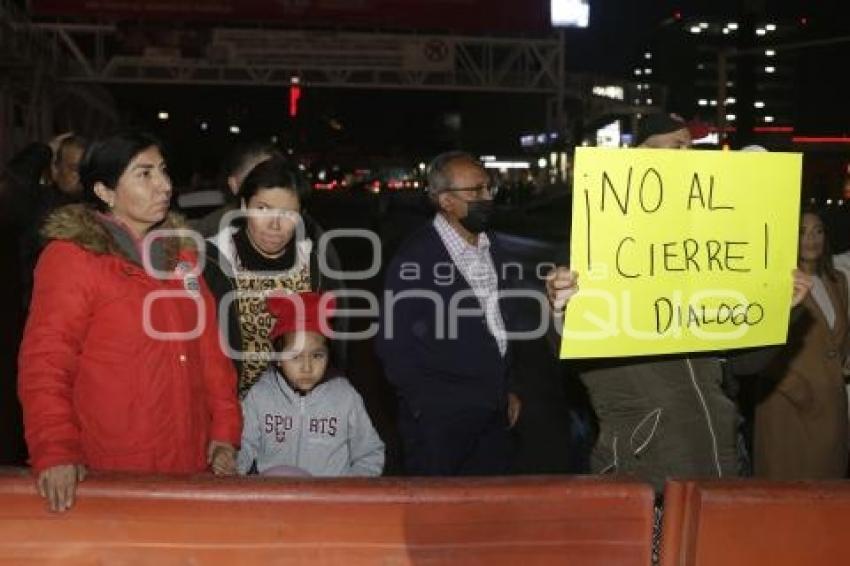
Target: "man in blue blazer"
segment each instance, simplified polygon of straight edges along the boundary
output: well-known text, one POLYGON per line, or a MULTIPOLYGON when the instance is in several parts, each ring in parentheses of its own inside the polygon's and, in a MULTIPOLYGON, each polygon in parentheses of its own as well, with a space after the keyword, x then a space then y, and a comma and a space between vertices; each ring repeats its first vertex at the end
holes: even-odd
POLYGON ((404 243, 386 271, 383 323, 376 347, 389 380, 396 388, 399 401, 399 427, 403 442, 405 466, 409 475, 501 475, 510 471, 512 446, 509 430, 517 420, 521 406, 509 377, 511 355, 507 335, 515 316, 509 300, 499 300, 503 291, 514 288, 509 265, 501 253, 495 235, 487 231, 493 208, 493 185, 483 166, 467 152, 449 152, 434 158, 428 169, 429 196, 437 212, 433 220, 417 231, 404 243))

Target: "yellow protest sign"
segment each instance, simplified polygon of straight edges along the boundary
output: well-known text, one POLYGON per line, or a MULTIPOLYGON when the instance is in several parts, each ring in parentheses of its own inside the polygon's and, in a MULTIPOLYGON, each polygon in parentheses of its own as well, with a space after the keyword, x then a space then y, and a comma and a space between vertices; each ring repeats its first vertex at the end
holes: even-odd
POLYGON ((792 272, 797 262, 801 160, 800 154, 754 152, 634 149, 577 148, 575 163, 570 267, 579 273, 579 293, 568 303, 561 349, 561 358, 615 357, 718 350, 785 343, 792 290, 792 272))

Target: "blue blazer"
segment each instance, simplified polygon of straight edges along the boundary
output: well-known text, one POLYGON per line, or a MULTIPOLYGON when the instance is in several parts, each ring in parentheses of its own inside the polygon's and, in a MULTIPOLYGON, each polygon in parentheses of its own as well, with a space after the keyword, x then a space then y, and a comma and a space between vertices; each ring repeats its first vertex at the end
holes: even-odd
MULTIPOLYGON (((499 410, 505 405, 508 391, 514 387, 510 382, 511 348, 509 344, 506 357, 501 356, 495 339, 488 330, 482 307, 466 280, 452 260, 436 229, 429 222, 408 238, 389 265, 385 275, 385 291, 381 320, 381 331, 376 342, 376 350, 383 363, 388 380, 395 386, 399 395, 413 412, 439 407, 441 413, 468 410, 499 410)), ((499 291, 515 288, 516 269, 508 266, 494 234, 487 233, 491 243, 490 251, 499 281, 499 291)), ((506 329, 511 330, 515 316, 515 300, 500 300, 500 306, 506 329)))

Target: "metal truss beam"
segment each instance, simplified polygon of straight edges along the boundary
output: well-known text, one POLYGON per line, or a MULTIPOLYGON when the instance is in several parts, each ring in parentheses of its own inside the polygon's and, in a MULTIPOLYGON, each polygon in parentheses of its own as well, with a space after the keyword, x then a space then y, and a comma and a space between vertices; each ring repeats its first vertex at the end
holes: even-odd
POLYGON ((593 84, 611 84, 597 77, 569 75, 565 72, 565 44, 563 35, 540 39, 339 32, 217 28, 207 32, 201 45, 194 44, 191 57, 173 45, 184 45, 180 30, 169 30, 171 41, 159 46, 155 35, 145 43, 143 54, 132 54, 121 46, 115 26, 59 23, 37 25, 39 38, 58 59, 56 76, 67 82, 81 84, 135 84, 288 87, 296 77, 301 85, 313 88, 381 89, 390 90, 538 94, 546 96, 547 127, 564 132, 570 120, 565 111, 568 99, 579 101, 585 123, 610 115, 658 111, 663 103, 663 94, 654 107, 630 105, 635 85, 621 82, 626 94, 621 102, 593 96, 593 84))
POLYGON ((265 86, 288 86, 293 77, 298 77, 303 85, 315 87, 556 94, 564 83, 564 45, 560 38, 522 39, 347 33, 334 34, 304 31, 292 32, 259 29, 213 30, 206 57, 165 56, 153 46, 153 55, 130 56, 117 51, 100 59, 90 46, 103 44, 105 37, 115 32, 108 26, 82 26, 71 24, 42 25, 44 31, 52 33, 72 61, 64 76, 66 80, 77 82, 265 86), (346 43, 358 44, 362 50, 359 55, 356 47, 341 55, 334 46, 346 43), (76 41, 82 35, 94 35, 94 41, 76 41), (427 58, 414 53, 420 47, 427 58), (251 45, 255 51, 241 49, 244 45, 251 45))

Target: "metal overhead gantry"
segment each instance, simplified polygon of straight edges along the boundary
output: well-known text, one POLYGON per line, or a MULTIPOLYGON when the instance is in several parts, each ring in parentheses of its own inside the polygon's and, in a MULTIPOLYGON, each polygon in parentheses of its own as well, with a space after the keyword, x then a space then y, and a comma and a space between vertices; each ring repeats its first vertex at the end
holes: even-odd
POLYGON ((559 38, 529 39, 366 33, 276 30, 260 29, 212 29, 201 57, 185 57, 179 48, 151 46, 141 55, 112 54, 104 57, 103 47, 116 29, 111 26, 64 24, 43 24, 40 29, 56 35, 57 40, 73 57, 73 64, 68 70, 67 78, 74 81, 103 83, 188 84, 269 86, 289 85, 291 77, 299 77, 302 82, 317 87, 531 93, 555 94, 564 83, 564 48, 559 38), (93 36, 87 51, 77 39, 84 35, 93 36))
POLYGON ((116 39, 118 34, 114 25, 40 24, 40 30, 52 35, 56 44, 71 59, 63 78, 79 83, 287 86, 295 80, 310 87, 540 94, 562 103, 550 103, 548 114, 552 127, 564 127, 563 102, 565 95, 564 44, 562 36, 543 38, 518 38, 263 29, 257 28, 215 28, 204 32, 175 30, 164 40, 147 42, 142 52, 129 53, 116 39))
POLYGON ((567 77, 565 69, 565 41, 562 33, 540 38, 383 33, 255 28, 223 28, 202 29, 131 24, 122 26, 72 23, 31 24, 27 19, 19 28, 37 33, 46 50, 56 58, 50 76, 80 87, 109 84, 150 84, 287 86, 295 82, 311 87, 495 93, 524 93, 544 96, 548 131, 567 131, 566 100, 576 100, 591 113, 605 113, 606 106, 623 105, 595 97, 585 85, 567 77))

